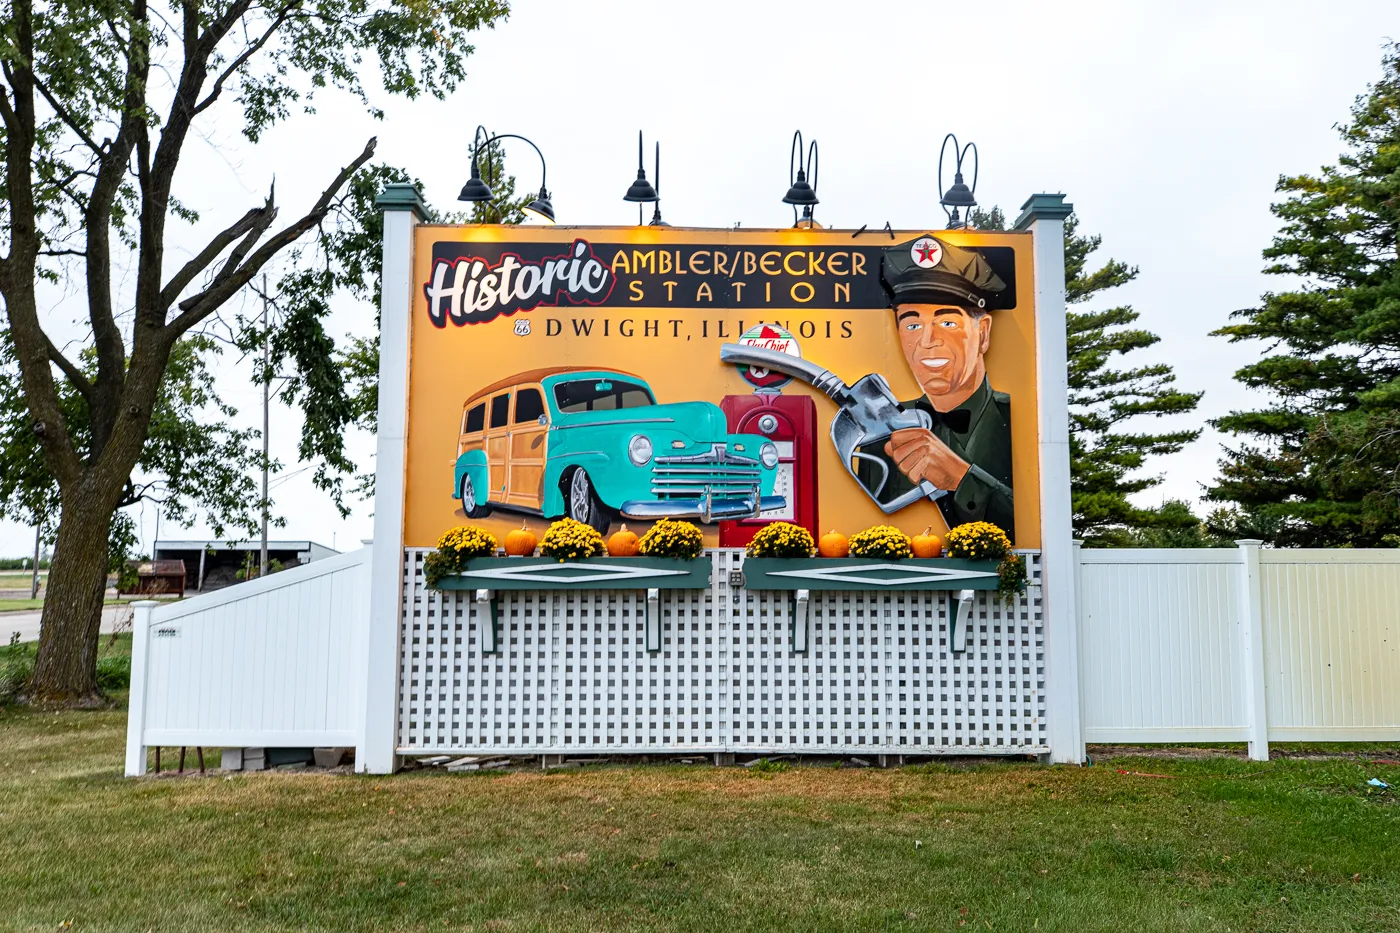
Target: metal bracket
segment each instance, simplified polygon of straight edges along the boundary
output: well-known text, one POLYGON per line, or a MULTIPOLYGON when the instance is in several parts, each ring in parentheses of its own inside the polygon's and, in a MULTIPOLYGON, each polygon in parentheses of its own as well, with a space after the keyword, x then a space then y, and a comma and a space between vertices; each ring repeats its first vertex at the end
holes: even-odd
POLYGON ((659 652, 661 648, 661 625, 659 603, 659 588, 647 588, 646 593, 646 651, 651 652, 659 652))
POLYGON ((793 590, 793 596, 790 606, 790 614, 792 627, 791 636, 792 652, 797 653, 804 653, 808 652, 810 616, 810 590, 806 589, 793 590))
POLYGON ((479 650, 484 654, 496 653, 498 649, 497 624, 498 613, 496 597, 491 589, 477 589, 475 593, 478 615, 479 650))
POLYGON ((967 647, 969 623, 972 613, 975 590, 963 589, 955 594, 949 590, 949 649, 955 653, 963 653, 967 647), (961 629, 959 625, 960 616, 962 621, 961 629))

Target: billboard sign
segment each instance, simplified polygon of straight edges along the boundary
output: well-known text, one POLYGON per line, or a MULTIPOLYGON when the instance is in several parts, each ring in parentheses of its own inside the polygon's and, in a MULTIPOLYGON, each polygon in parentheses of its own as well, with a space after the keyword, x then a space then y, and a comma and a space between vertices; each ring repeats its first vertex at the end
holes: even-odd
POLYGON ((910 532, 986 519, 1006 528, 1019 548, 1040 546, 1035 337, 1029 234, 929 231, 718 230, 659 227, 593 228, 422 225, 416 231, 410 342, 405 544, 431 547, 445 529, 471 521, 498 532, 569 515, 606 531, 628 521, 639 532, 656 517, 683 517, 701 524, 709 544, 741 544, 768 520, 798 521, 817 534, 832 527, 850 533, 881 522, 910 532))

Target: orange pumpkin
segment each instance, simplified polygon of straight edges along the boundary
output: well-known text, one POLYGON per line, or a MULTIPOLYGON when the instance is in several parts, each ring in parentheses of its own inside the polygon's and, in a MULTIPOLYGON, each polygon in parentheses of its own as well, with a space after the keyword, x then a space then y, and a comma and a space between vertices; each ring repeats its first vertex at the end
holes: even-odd
POLYGON ((931 534, 931 527, 926 527, 923 533, 915 536, 911 539, 911 548, 914 558, 936 558, 941 556, 943 547, 941 539, 937 536, 931 534))
POLYGON ((615 557, 626 557, 637 556, 639 549, 639 537, 633 532, 629 531, 624 522, 620 530, 611 535, 606 543, 609 555, 615 557))
POLYGON ((820 538, 818 545, 818 551, 821 556, 832 558, 843 558, 849 556, 849 545, 847 537, 836 530, 832 530, 820 538))
POLYGON ((504 546, 507 556, 529 556, 534 553, 537 543, 536 535, 523 522, 521 528, 512 530, 505 537, 504 546))

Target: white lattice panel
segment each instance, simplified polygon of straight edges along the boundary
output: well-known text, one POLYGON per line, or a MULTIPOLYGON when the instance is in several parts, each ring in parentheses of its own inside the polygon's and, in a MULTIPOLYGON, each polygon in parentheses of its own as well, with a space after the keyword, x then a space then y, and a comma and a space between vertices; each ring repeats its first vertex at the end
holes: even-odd
POLYGON ((837 753, 1038 753, 1046 751, 1044 649, 1038 555, 1027 554, 1032 585, 1021 599, 1003 608, 992 593, 979 593, 962 654, 948 650, 948 593, 907 591, 813 593, 809 652, 792 652, 789 594, 729 587, 729 570, 742 568, 742 550, 715 550, 710 589, 661 592, 662 647, 655 653, 645 651, 645 604, 640 591, 499 593, 499 652, 484 655, 478 648, 478 609, 469 592, 428 590, 422 576, 423 549, 408 549, 405 558, 398 745, 403 753, 474 752, 560 753, 710 751, 837 753))

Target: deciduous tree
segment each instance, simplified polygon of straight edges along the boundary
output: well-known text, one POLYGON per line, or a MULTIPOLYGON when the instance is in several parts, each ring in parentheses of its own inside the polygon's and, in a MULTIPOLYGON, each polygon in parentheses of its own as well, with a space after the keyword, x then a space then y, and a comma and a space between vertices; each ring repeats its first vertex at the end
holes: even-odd
POLYGON ((0 259, 0 288, 34 434, 58 487, 60 518, 31 692, 45 700, 83 704, 97 699, 94 664, 111 521, 150 436, 151 422, 175 347, 253 279, 272 259, 318 226, 350 177, 373 157, 374 141, 343 154, 344 168, 327 173, 324 189, 281 221, 274 191, 177 262, 167 257, 167 226, 198 217, 186 204, 199 195, 177 185, 186 145, 214 125, 236 125, 254 143, 296 109, 309 109, 327 86, 347 91, 378 115, 373 95, 446 95, 464 78, 471 33, 507 15, 504 0, 318 0, 45 0, 6 0, 0 20, 0 112, 5 250, 0 259), (61 348, 44 311, 39 284, 64 274, 82 283, 94 372, 61 348), (82 397, 88 435, 76 433, 61 403, 63 381, 82 397), (119 288, 117 269, 128 266, 130 286, 119 288))

